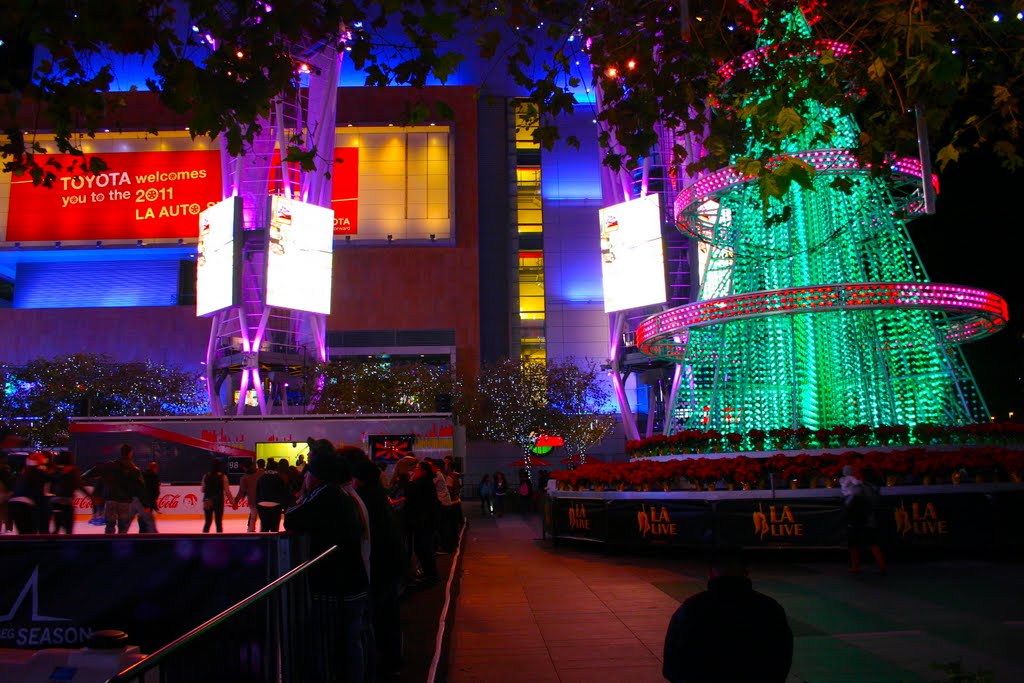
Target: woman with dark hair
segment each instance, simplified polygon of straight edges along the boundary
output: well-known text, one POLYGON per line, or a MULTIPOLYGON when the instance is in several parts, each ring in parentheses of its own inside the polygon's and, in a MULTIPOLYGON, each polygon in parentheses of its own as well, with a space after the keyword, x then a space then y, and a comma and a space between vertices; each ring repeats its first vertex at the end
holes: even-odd
MULTIPOLYGON (((375 680, 373 665, 372 630, 369 620, 369 572, 362 551, 363 539, 367 534, 359 504, 343 487, 352 479, 348 462, 338 455, 329 441, 309 439, 310 451, 305 473, 302 501, 285 511, 284 527, 291 532, 308 536, 310 556, 316 556, 336 545, 337 550, 309 570, 309 584, 314 612, 336 624, 337 641, 332 643, 327 658, 313 657, 310 681, 341 680, 354 683, 375 680)), ((316 619, 305 621, 307 628, 316 629, 316 619)), ((278 472, 288 473, 288 462, 280 461, 285 467, 278 472)), ((269 471, 261 481, 276 474, 269 471)))
POLYGON ((211 522, 215 522, 217 533, 223 533, 223 516, 225 500, 225 496, 229 489, 229 484, 220 459, 214 457, 211 461, 210 471, 203 477, 202 486, 204 517, 203 533, 210 532, 211 522))
POLYGON ((279 532, 282 513, 289 507, 295 503, 295 498, 291 493, 288 485, 289 477, 289 463, 283 459, 277 461, 273 469, 268 461, 267 471, 257 481, 256 492, 256 502, 261 532, 279 532))
POLYGON ((857 477, 852 466, 848 465, 843 468, 840 484, 843 497, 850 560, 849 573, 861 573, 861 549, 869 548, 881 575, 886 575, 887 571, 886 559, 877 539, 877 512, 879 495, 877 486, 874 482, 873 471, 867 468, 857 477))
POLYGON ((402 536, 404 551, 404 566, 408 572, 413 566, 413 550, 414 546, 411 523, 409 519, 406 505, 407 499, 407 491, 418 462, 413 456, 401 460, 396 466, 388 488, 386 492, 390 506, 394 514, 400 532, 402 536), (407 464, 410 460, 412 464, 411 468, 407 464))
POLYGON ((417 586, 422 587, 432 586, 440 581, 435 558, 434 537, 436 532, 441 506, 438 500, 434 484, 434 467, 428 462, 420 460, 406 489, 406 513, 411 532, 414 552, 424 575, 417 586))
POLYGON ((91 497, 90 491, 86 489, 86 484, 79 469, 75 464, 73 454, 65 451, 60 457, 59 467, 51 484, 53 518, 54 524, 53 533, 57 534, 62 530, 68 534, 72 533, 74 518, 74 495, 76 491, 80 491, 87 497, 91 497))
POLYGON ((503 472, 496 472, 494 478, 493 494, 494 498, 494 512, 497 517, 503 517, 505 509, 505 498, 507 494, 507 483, 503 472))

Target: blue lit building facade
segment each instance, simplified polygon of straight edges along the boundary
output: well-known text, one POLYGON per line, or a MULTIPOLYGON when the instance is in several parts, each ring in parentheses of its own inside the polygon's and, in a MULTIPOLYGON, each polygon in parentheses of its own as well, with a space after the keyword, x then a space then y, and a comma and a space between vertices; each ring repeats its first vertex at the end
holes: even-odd
MULTIPOLYGON (((582 142, 579 150, 561 144, 552 151, 539 150, 522 124, 515 87, 482 78, 488 66, 470 59, 450 82, 418 91, 407 88, 363 89, 362 76, 343 63, 338 98, 337 144, 359 146, 359 231, 335 240, 333 307, 326 324, 329 357, 380 355, 445 359, 463 371, 503 357, 590 359, 602 366, 608 363, 609 321, 603 305, 597 210, 603 205, 595 109, 589 94, 581 91, 575 115, 561 120, 563 136, 574 135, 582 142), (419 137, 445 152, 430 168, 446 167, 432 181, 423 210, 438 220, 415 223, 408 162, 386 156, 388 143, 399 132, 406 137, 400 156, 407 160, 419 137), (456 119, 407 130, 401 124, 408 100, 427 96, 455 103, 456 119), (404 199, 396 205, 381 174, 388 164, 405 176, 404 199)), ((156 238, 127 229, 114 231, 115 238, 78 233, 71 241, 46 228, 36 235, 19 226, 18 179, 0 178, 0 361, 19 364, 34 358, 78 352, 104 353, 118 360, 154 360, 202 372, 211 321, 195 317, 195 233, 156 238)), ((150 94, 129 94, 129 113, 119 130, 99 135, 86 151, 144 153, 218 150, 217 142, 190 139, 180 118, 157 107, 150 94), (156 117, 161 134, 155 137, 141 133, 156 117)), ((145 69, 121 71, 116 86, 123 91, 144 84, 145 69)))

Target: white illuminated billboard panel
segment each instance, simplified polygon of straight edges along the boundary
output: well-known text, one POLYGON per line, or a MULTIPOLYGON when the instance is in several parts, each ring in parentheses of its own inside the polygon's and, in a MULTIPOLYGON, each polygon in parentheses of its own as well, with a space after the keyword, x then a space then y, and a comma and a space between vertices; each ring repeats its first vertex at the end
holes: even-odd
POLYGON ((196 316, 205 316, 236 304, 239 287, 241 208, 241 197, 230 197, 199 213, 199 234, 197 247, 196 288, 196 316))
POLYGON ((601 209, 599 213, 605 312, 612 312, 666 302, 666 292, 659 195, 652 194, 645 197, 601 209))
MULTIPOLYGON (((709 241, 699 240, 697 244, 698 256, 698 270, 700 281, 700 299, 705 300, 730 295, 732 285, 733 255, 731 250, 719 245, 713 249, 709 241)), ((698 220, 703 232, 708 235, 712 235, 730 226, 732 218, 732 210, 721 206, 716 200, 708 200, 698 208, 698 220)))
POLYGON ((325 314, 330 313, 334 223, 334 210, 275 195, 271 200, 267 253, 266 305, 325 314))

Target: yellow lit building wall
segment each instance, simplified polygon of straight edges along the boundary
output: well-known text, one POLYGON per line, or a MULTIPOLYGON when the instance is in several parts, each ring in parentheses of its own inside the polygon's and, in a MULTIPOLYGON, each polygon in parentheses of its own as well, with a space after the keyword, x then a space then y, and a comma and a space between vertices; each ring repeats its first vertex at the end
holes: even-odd
POLYGON ((357 147, 359 151, 359 238, 384 239, 390 234, 395 239, 427 239, 433 234, 437 240, 452 237, 450 174, 451 155, 449 128, 441 126, 423 127, 355 127, 338 129, 336 145, 340 147, 357 147))
POLYGON ((526 119, 527 105, 521 102, 514 105, 515 120, 516 182, 515 215, 519 238, 518 275, 518 304, 519 318, 517 327, 520 357, 543 362, 546 358, 544 260, 543 247, 543 213, 541 187, 540 148, 532 137, 536 124, 526 119))

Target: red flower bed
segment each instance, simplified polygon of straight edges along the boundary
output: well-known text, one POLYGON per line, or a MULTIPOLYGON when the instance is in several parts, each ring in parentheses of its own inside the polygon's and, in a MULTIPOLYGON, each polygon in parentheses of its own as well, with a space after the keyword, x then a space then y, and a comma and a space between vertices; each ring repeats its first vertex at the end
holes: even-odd
POLYGON ((790 480, 804 481, 813 476, 817 476, 817 469, 818 465, 814 462, 818 459, 806 454, 801 454, 787 457, 782 473, 785 480, 790 480))
POLYGON ((806 448, 813 438, 820 448, 857 446, 921 445, 958 444, 962 443, 1000 445, 1024 443, 1024 423, 987 423, 953 426, 922 423, 911 429, 906 425, 882 425, 873 427, 865 424, 852 426, 840 425, 814 430, 805 427, 772 429, 767 432, 753 428, 746 433, 732 432, 724 435, 715 430, 684 430, 670 436, 658 435, 627 442, 625 451, 633 457, 639 457, 674 454, 691 454, 717 451, 723 444, 735 453, 745 448, 762 451, 768 438, 770 447, 782 450, 806 448))
POLYGON ((1024 468, 1024 451, 990 446, 985 446, 944 452, 918 448, 897 451, 881 451, 832 453, 813 456, 805 453, 790 455, 780 453, 772 456, 757 458, 746 456, 713 459, 704 457, 658 461, 640 459, 625 463, 588 463, 570 471, 556 471, 551 475, 554 480, 570 486, 607 487, 630 486, 638 489, 675 483, 681 477, 692 483, 706 485, 723 480, 733 484, 756 484, 767 477, 770 472, 786 480, 808 481, 812 478, 835 479, 845 465, 851 465, 858 474, 880 477, 895 477, 902 481, 908 477, 948 477, 957 472, 966 471, 976 476, 998 473, 1005 479, 1019 480, 1024 468))
POLYGON ((1022 472, 1024 472, 1024 452, 999 449, 993 455, 993 460, 1000 473, 1005 477, 1010 478, 1016 477, 1018 480, 1022 472))

